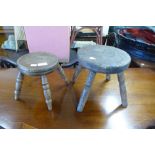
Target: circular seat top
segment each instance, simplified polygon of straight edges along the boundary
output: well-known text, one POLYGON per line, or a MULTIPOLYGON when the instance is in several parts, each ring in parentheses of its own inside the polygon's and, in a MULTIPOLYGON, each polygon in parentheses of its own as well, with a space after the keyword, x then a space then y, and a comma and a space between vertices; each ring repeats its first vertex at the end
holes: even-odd
POLYGON ((112 74, 121 72, 128 68, 129 64, 130 64, 131 60, 130 56, 124 51, 120 49, 114 47, 101 45, 92 45, 78 49, 78 60, 81 66, 82 66, 96 72, 100 72, 112 74))
POLYGON ((30 75, 39 75, 46 74, 53 71, 58 65, 58 58, 54 55, 43 52, 38 52, 34 53, 26 54, 20 57, 17 61, 17 65, 20 71, 23 73, 30 75))

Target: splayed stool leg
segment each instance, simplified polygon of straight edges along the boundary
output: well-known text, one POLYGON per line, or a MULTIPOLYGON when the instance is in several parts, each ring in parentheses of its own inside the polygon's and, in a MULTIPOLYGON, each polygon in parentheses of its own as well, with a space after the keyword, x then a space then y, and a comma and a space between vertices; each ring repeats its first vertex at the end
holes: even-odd
POLYGON ((121 97, 122 107, 124 107, 124 108, 128 106, 127 95, 125 83, 125 80, 124 73, 122 72, 117 74, 119 83, 120 93, 121 97))
POLYGON ((80 99, 77 109, 78 112, 82 112, 88 97, 92 84, 95 77, 96 73, 92 71, 90 71, 88 77, 84 88, 81 96, 80 99))
POLYGON ((15 93, 14 91, 15 97, 14 95, 15 100, 18 100, 20 95, 22 84, 24 76, 20 71, 17 76, 15 89, 15 93))
POLYGON ((48 110, 52 110, 52 104, 51 93, 48 81, 46 76, 44 75, 42 76, 41 76, 43 91, 44 91, 44 95, 48 109, 48 110))
POLYGON ((76 69, 72 79, 72 83, 76 83, 75 82, 79 75, 82 69, 81 65, 78 65, 76 69))
POLYGON ((65 82, 67 86, 69 84, 68 80, 63 69, 59 64, 57 69, 59 73, 65 82))

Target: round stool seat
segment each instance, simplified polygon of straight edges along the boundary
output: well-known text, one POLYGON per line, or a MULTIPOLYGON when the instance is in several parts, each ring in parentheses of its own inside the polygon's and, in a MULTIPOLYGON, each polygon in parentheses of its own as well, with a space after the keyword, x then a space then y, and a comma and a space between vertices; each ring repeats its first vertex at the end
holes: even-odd
POLYGON ((130 56, 124 51, 120 49, 114 47, 101 45, 92 45, 78 49, 78 60, 81 66, 82 66, 91 70, 95 72, 100 72, 108 74, 112 74, 119 73, 123 71, 128 68, 129 64, 130 64, 131 60, 130 56))
POLYGON ((41 75, 46 74, 51 72, 56 68, 58 67, 58 58, 54 55, 46 53, 38 52, 36 53, 32 53, 24 55, 17 60, 17 65, 20 71, 25 74, 30 75, 41 75))

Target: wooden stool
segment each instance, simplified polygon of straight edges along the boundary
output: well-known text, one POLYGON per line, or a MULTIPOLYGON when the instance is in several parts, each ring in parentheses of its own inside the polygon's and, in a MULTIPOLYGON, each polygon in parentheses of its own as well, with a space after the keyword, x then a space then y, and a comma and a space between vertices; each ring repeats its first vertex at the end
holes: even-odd
POLYGON ((89 74, 79 102, 77 109, 78 112, 82 112, 88 97, 89 92, 93 81, 95 77, 96 73, 103 73, 107 74, 106 79, 109 80, 110 80, 110 74, 117 74, 119 83, 121 99, 123 108, 124 107, 127 107, 128 103, 127 102, 127 96, 126 92, 125 81, 123 71, 127 69, 131 61, 131 59, 129 55, 127 53, 120 49, 114 47, 101 45, 96 45, 92 46, 89 46, 82 48, 78 50, 78 57, 79 65, 76 70, 73 76, 72 82, 75 82, 82 68, 85 68, 89 70, 89 74))
POLYGON ((78 28, 75 26, 70 27, 72 28, 71 31, 71 37, 70 42, 71 46, 73 42, 74 42, 77 35, 81 30, 85 29, 89 29, 93 31, 96 35, 96 42, 97 44, 101 44, 101 46, 103 41, 102 40, 102 26, 82 26, 79 28, 78 28))
POLYGON ((63 70, 59 64, 58 59, 57 57, 51 54, 40 52, 36 52, 38 53, 33 53, 24 55, 17 60, 17 66, 19 70, 16 81, 15 94, 15 100, 18 100, 20 93, 23 79, 25 74, 31 76, 40 76, 42 81, 42 85, 46 102, 48 109, 48 110, 52 110, 52 104, 51 93, 50 89, 46 75, 54 71, 54 70, 58 70, 60 74, 67 84, 68 84, 68 81, 65 75, 63 70))

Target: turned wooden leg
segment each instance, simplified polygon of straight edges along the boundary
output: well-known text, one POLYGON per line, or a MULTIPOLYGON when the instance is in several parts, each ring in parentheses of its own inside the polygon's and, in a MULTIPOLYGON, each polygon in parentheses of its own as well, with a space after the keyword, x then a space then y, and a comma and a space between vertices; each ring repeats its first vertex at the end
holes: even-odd
POLYGON ((57 69, 59 73, 67 85, 68 84, 69 84, 68 80, 63 69, 59 64, 57 69))
POLYGON ((76 68, 75 72, 72 78, 72 83, 74 83, 78 77, 81 71, 82 68, 79 64, 76 68))
POLYGON ((110 74, 106 74, 106 81, 110 81, 110 74))
POLYGON ((47 78, 45 75, 43 75, 41 76, 43 91, 44 91, 44 95, 48 109, 48 110, 52 110, 52 104, 51 93, 47 78))
POLYGON ((15 89, 15 93, 14 91, 15 96, 14 97, 16 101, 17 99, 18 101, 19 97, 21 90, 23 80, 24 76, 20 71, 17 76, 15 89))
POLYGON ((81 95, 79 103, 77 109, 78 112, 82 112, 88 97, 92 83, 96 74, 95 72, 91 71, 90 71, 86 82, 85 86, 81 95))
POLYGON ((128 104, 127 99, 127 95, 125 83, 124 73, 122 72, 117 74, 119 83, 120 92, 122 105, 123 107, 127 107, 128 104))

